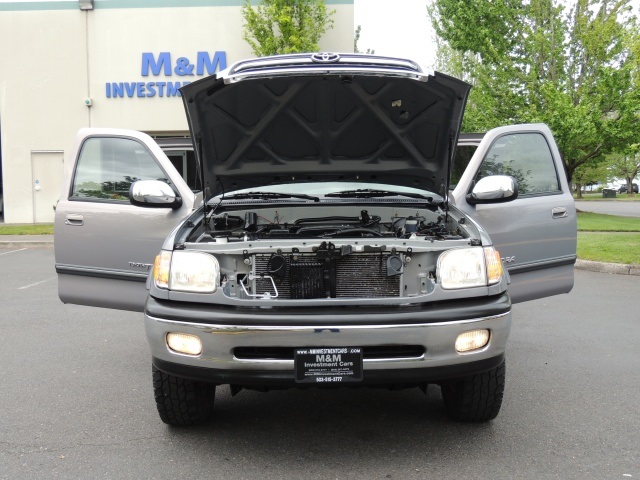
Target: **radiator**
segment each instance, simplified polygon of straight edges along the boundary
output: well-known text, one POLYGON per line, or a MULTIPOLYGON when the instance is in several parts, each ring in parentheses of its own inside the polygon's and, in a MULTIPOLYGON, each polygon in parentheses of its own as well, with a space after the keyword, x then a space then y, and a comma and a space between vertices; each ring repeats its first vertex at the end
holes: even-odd
MULTIPOLYGON (((278 298, 289 299, 344 298, 373 298, 398 297, 401 291, 400 286, 401 275, 388 276, 386 264, 389 253, 362 253, 344 256, 326 261, 317 259, 315 255, 286 255, 286 266, 281 270, 280 275, 271 275, 277 288, 278 298)), ((261 294, 268 292, 273 295, 276 293, 270 279, 260 278, 261 273, 269 275, 268 266, 271 255, 255 255, 253 260, 254 286, 254 294, 261 294)))

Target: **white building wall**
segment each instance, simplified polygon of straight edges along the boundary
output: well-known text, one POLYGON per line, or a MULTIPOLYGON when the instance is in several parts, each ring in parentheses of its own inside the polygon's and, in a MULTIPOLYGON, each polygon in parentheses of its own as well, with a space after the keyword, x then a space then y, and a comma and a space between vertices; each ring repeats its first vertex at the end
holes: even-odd
POLYGON ((192 66, 196 61, 196 52, 205 51, 213 56, 216 51, 225 51, 228 65, 235 61, 253 56, 249 47, 241 38, 242 26, 241 10, 237 7, 219 7, 215 8, 162 8, 153 10, 153 25, 149 24, 149 9, 129 9, 124 17, 121 10, 106 10, 97 15, 89 14, 90 74, 90 89, 94 104, 91 108, 91 126, 127 128, 149 131, 188 131, 181 98, 164 96, 123 98, 106 98, 106 83, 133 82, 172 82, 195 81, 202 76, 180 76, 173 71, 179 58, 188 58, 192 66), (142 52, 152 53, 156 59, 161 52, 169 52, 171 57, 171 76, 141 76, 142 52), (107 34, 113 25, 118 25, 119 34, 112 35, 107 34))
POLYGON ((88 109, 82 104, 82 98, 86 91, 86 52, 84 46, 84 30, 83 13, 79 11, 15 12, 0 12, 0 81, 2 85, 0 92, 0 127, 2 135, 2 153, 4 216, 7 223, 33 223, 33 191, 31 165, 31 151, 36 150, 65 150, 76 130, 88 123, 88 109))
MULTIPOLYGON (((64 162, 70 162, 68 155, 75 132, 83 126, 129 128, 153 133, 188 132, 181 97, 160 96, 155 85, 155 95, 150 97, 149 83, 194 81, 203 76, 195 75, 197 52, 206 52, 212 57, 218 52, 225 52, 227 65, 253 56, 242 36, 241 0, 190 1, 183 4, 220 4, 224 6, 165 6, 181 2, 168 0, 122 2, 97 0, 93 11, 80 11, 76 1, 52 1, 52 10, 23 10, 25 4, 0 1, 0 125, 4 195, 4 219, 6 223, 32 223, 34 218, 34 185, 31 160, 33 151, 64 151, 64 162), (171 75, 142 75, 142 55, 150 52, 157 61, 162 51, 171 55, 171 75), (107 98, 107 84, 126 83, 133 95, 115 98, 107 98), (194 75, 177 75, 174 70, 180 57, 187 59, 194 75), (112 8, 119 5, 144 5, 144 8, 112 8), (137 83, 145 85, 139 93, 137 83), (91 100, 91 107, 84 105, 87 99, 91 100)), ((353 51, 353 0, 333 0, 325 2, 335 11, 334 26, 321 41, 321 51, 353 51)))

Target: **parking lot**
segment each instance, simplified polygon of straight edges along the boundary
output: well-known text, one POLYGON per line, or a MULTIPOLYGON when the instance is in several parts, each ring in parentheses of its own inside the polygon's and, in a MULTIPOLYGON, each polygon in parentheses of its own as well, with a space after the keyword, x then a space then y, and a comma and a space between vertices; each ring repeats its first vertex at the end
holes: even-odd
POLYGON ((257 392, 243 391, 232 399, 227 386, 219 388, 215 420, 209 425, 186 429, 168 428, 157 417, 151 387, 151 367, 140 314, 66 305, 58 301, 52 248, 0 248, 0 327, 3 337, 0 370, 0 479, 65 478, 163 478, 417 479, 432 478, 531 479, 640 478, 640 311, 638 307, 640 277, 576 271, 576 285, 572 294, 516 305, 507 359, 507 387, 502 411, 494 422, 479 425, 454 423, 447 419, 442 408, 439 388, 431 386, 426 397, 417 389, 397 391, 357 389, 257 392))

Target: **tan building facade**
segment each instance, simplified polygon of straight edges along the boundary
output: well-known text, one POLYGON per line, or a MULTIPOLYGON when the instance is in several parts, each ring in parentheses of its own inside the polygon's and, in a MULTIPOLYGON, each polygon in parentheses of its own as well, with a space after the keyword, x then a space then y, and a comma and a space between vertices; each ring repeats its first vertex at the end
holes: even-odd
MULTIPOLYGON (((108 0, 68 1, 0 2, 0 150, 4 223, 37 223, 53 221, 53 208, 60 193, 63 168, 75 134, 80 127, 109 127, 135 129, 155 135, 184 135, 188 134, 182 101, 177 90, 183 85, 223 69, 239 60, 253 56, 248 45, 242 38, 242 0, 108 0)), ((353 0, 327 0, 326 5, 335 11, 334 26, 321 41, 321 51, 353 51, 353 0)))

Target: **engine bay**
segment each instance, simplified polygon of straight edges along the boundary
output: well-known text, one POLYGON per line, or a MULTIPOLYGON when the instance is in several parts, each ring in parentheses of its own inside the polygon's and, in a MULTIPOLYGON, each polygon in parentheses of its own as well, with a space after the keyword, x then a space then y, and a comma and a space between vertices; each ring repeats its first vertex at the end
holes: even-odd
POLYGON ((203 248, 215 255, 220 265, 222 291, 226 298, 259 301, 282 301, 324 299, 397 299, 427 294, 433 291, 436 274, 436 262, 441 252, 447 249, 479 244, 479 233, 474 224, 456 212, 446 212, 438 208, 419 208, 394 204, 377 205, 352 203, 348 205, 275 205, 216 209, 191 224, 190 232, 183 237, 188 247, 179 242, 177 248, 203 248))
MULTIPOLYGON (((385 206, 378 211, 370 212, 364 208, 349 215, 333 215, 336 209, 321 208, 319 212, 308 212, 309 208, 291 209, 284 215, 276 210, 267 209, 213 213, 206 220, 199 242, 223 239, 230 241, 249 241, 276 239, 388 238, 395 239, 459 240, 469 237, 468 233, 447 214, 435 212, 404 209, 391 209, 385 206)), ((344 213, 344 209, 340 209, 340 213, 344 213)))

